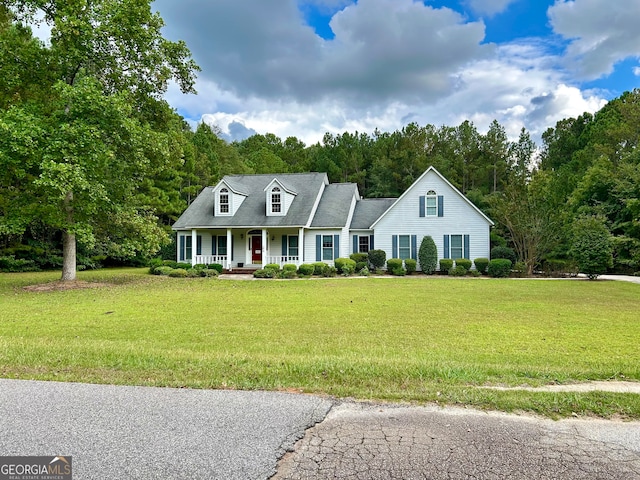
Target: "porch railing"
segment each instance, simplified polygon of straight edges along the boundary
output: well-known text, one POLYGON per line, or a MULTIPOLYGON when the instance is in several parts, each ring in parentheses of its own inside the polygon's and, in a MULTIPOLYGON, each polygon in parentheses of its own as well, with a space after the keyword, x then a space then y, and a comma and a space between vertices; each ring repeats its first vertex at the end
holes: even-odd
POLYGON ((205 265, 214 264, 220 264, 226 266, 228 255, 196 255, 194 263, 197 264, 207 264, 205 265))
POLYGON ((279 255, 281 256, 267 256, 267 263, 278 264, 281 268, 285 264, 294 264, 298 266, 300 265, 300 256, 292 256, 284 255, 286 256, 279 255))

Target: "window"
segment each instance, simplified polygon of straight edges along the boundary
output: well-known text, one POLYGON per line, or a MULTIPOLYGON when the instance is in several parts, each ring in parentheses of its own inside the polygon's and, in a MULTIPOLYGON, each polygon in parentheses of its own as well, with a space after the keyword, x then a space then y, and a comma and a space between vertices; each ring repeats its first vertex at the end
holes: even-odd
POLYGON ((288 256, 292 257, 296 257, 299 255, 298 244, 298 237, 296 236, 288 236, 288 256))
POLYGON ((398 240, 399 240, 398 247, 398 254, 400 259, 407 259, 411 258, 411 250, 410 235, 399 235, 398 240))
POLYGON ((363 235, 359 237, 358 242, 358 252, 361 253, 368 253, 370 247, 369 246, 369 236, 363 235))
POLYGON ((185 249, 185 260, 191 260, 192 258, 192 237, 190 236, 185 236, 185 244, 186 242, 185 249))
POLYGON ((425 199, 426 201, 426 216, 438 216, 437 205, 437 196, 435 191, 431 190, 428 191, 425 199))
POLYGON ((463 239, 463 235, 451 235, 451 245, 450 249, 451 253, 451 259, 464 258, 463 239))
POLYGON ((281 196, 281 191, 279 187, 274 187, 271 192, 271 209, 272 213, 279 213, 282 211, 281 196))
POLYGON ((322 260, 329 260, 329 261, 333 260, 333 235, 322 235, 322 260))
POLYGON ((221 256, 223 256, 227 255, 227 237, 222 235, 217 237, 217 254, 221 256))
POLYGON ((225 188, 220 189, 219 202, 220 213, 229 213, 229 194, 227 189, 225 188))

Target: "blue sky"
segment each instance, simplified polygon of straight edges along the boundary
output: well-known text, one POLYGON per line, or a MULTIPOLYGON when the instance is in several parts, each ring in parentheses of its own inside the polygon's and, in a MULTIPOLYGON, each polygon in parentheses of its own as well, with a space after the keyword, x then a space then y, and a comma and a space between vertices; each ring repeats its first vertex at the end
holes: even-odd
POLYGON ((167 93, 167 100, 194 125, 202 120, 218 126, 231 137, 241 138, 252 133, 274 133, 280 137, 295 136, 309 144, 321 140, 324 133, 392 131, 412 122, 455 126, 468 119, 484 132, 494 118, 506 127, 508 135, 515 139, 523 126, 537 139, 560 119, 598 110, 609 100, 638 86, 640 78, 640 0, 297 0, 156 0, 153 5, 166 21, 165 36, 185 40, 202 69, 197 85, 198 96, 182 95, 174 87, 167 93))

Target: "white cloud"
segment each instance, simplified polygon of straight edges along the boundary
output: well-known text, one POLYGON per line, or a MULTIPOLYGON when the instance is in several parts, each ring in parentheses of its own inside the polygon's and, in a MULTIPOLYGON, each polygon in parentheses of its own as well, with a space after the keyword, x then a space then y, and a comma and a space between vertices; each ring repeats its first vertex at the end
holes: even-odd
POLYGON ((584 79, 595 79, 611 73, 616 63, 626 58, 640 56, 640 30, 637 25, 640 14, 640 0, 613 1, 609 0, 558 0, 547 12, 554 31, 570 41, 566 54, 568 66, 584 79))
POLYGON ((482 15, 492 16, 501 13, 507 9, 510 5, 519 0, 466 0, 466 4, 475 12, 482 15))

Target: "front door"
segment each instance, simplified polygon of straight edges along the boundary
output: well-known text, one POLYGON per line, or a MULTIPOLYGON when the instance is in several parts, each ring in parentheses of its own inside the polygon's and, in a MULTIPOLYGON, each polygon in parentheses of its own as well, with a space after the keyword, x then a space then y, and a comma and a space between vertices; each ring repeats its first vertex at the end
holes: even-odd
POLYGON ((262 264, 262 240, 261 236, 251 236, 251 246, 252 264, 262 264))

